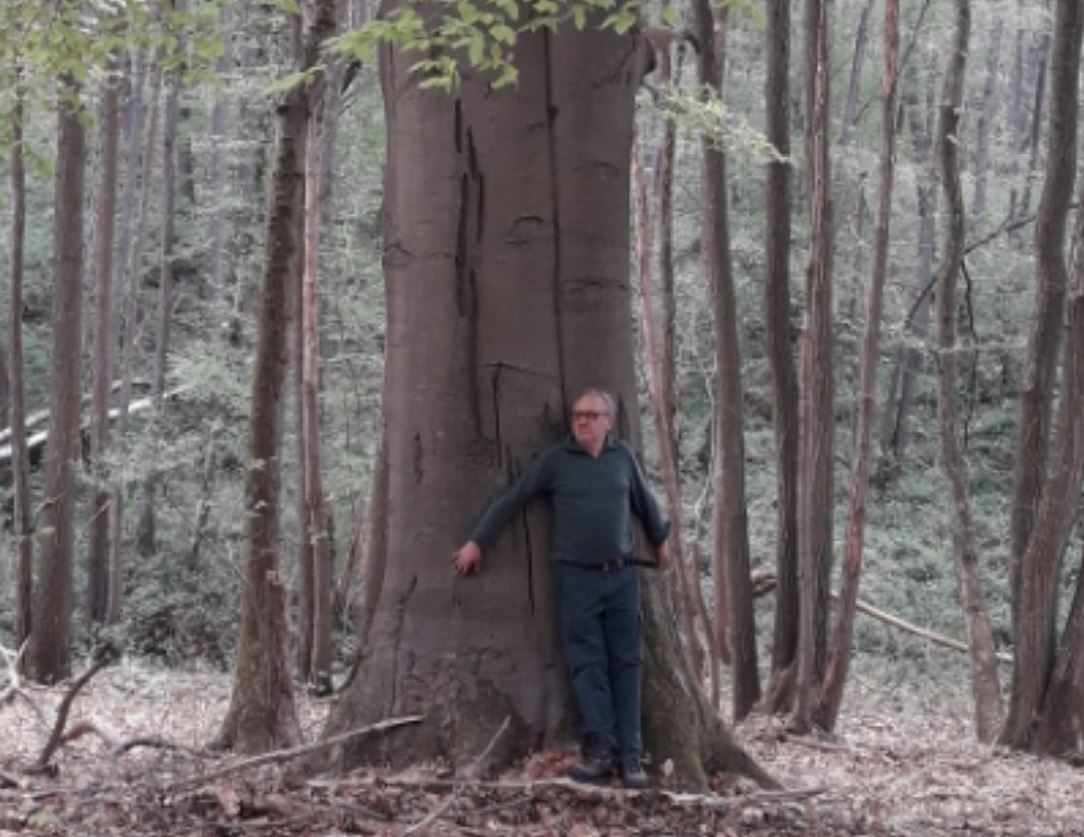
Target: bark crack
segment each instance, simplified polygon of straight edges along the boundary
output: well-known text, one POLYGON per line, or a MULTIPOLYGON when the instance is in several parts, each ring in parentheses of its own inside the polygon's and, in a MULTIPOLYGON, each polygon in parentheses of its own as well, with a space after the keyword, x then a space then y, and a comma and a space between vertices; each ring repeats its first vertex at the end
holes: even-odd
POLYGON ((554 102, 554 64, 552 52, 552 37, 548 31, 543 31, 543 55, 545 86, 545 121, 548 145, 550 192, 552 207, 553 253, 552 291, 559 380, 563 413, 566 407, 566 364, 562 317, 561 294, 562 251, 560 201, 556 128, 558 109, 554 102))
MULTIPOLYGON (((394 630, 393 634, 397 648, 401 650, 401 646, 408 602, 416 589, 418 581, 417 573, 411 575, 409 582, 394 607, 394 630)), ((392 657, 392 670, 390 680, 389 698, 386 715, 390 716, 395 713, 399 697, 398 692, 400 661, 400 654, 398 650, 392 657)))

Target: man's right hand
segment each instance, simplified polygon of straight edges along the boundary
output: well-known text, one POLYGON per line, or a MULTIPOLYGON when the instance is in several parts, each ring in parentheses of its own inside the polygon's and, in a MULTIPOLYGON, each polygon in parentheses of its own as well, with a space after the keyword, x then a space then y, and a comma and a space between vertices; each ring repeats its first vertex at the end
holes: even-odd
POLYGON ((458 550, 453 555, 453 564, 455 572, 460 575, 468 575, 480 570, 482 553, 480 546, 475 541, 468 541, 458 550))

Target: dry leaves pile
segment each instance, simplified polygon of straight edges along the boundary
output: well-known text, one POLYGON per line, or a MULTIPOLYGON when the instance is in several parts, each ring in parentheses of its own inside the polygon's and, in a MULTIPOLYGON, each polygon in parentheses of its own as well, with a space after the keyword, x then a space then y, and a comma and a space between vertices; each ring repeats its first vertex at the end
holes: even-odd
MULTIPOLYGON (((69 724, 81 722, 106 734, 85 735, 66 744, 55 757, 56 776, 26 776, 21 770, 38 755, 64 690, 32 688, 29 693, 45 717, 40 719, 24 700, 0 705, 0 837, 29 834, 72 835, 196 834, 221 835, 458 834, 467 835, 736 834, 791 835, 1084 835, 1084 774, 1069 765, 1030 758, 974 744, 963 698, 939 695, 936 702, 856 683, 840 726, 844 739, 828 740, 790 737, 780 720, 757 717, 740 727, 737 735, 788 791, 764 793, 745 782, 720 778, 711 794, 698 796, 664 792, 626 793, 616 788, 587 789, 559 778, 572 756, 567 752, 544 752, 489 782, 459 782, 441 765, 421 765, 406 773, 359 770, 344 776, 291 779, 284 765, 265 766, 199 782, 192 777, 220 770, 233 757, 215 758, 195 752, 213 735, 228 703, 230 681, 226 675, 155 671, 125 662, 99 673, 76 699, 69 724), (189 749, 135 748, 115 755, 105 743, 156 735, 189 749)), ((316 738, 328 703, 302 699, 303 724, 308 739, 316 738)))

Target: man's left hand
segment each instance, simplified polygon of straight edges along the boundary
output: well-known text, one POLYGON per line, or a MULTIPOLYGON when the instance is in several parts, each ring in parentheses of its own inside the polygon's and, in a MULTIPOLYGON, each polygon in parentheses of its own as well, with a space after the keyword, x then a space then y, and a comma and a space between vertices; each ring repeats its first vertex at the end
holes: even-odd
POLYGON ((669 548, 667 542, 664 542, 656 547, 655 553, 659 569, 664 571, 670 568, 670 557, 669 548))

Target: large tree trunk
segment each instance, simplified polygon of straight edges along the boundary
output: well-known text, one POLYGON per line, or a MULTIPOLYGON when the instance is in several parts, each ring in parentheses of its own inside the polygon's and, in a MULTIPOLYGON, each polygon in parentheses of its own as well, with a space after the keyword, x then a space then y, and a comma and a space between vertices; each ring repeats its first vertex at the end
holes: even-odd
MULTIPOLYGON (((1030 343, 1027 384, 1022 394, 1013 509, 1011 588, 1013 596, 1014 660, 1010 708, 1001 740, 1016 747, 1028 747, 1031 726, 1048 684, 1053 662, 1059 571, 1063 549, 1057 525, 1038 525, 1044 506, 1058 507, 1067 498, 1049 495, 1049 491, 1080 491, 1070 484, 1057 487, 1060 473, 1069 465, 1063 458, 1055 463, 1048 481, 1045 472, 1051 404, 1068 277, 1065 260, 1066 225, 1076 171, 1079 79, 1084 12, 1079 2, 1060 0, 1056 12, 1047 167, 1035 233, 1037 296, 1036 314, 1030 343)), ((1074 347, 1067 346, 1066 376, 1071 373, 1074 347)), ((1063 381, 1063 401, 1074 381, 1063 381)), ((1079 401, 1069 403, 1079 410, 1079 401)), ((1063 423, 1062 436, 1069 431, 1063 423)))
POLYGON ((790 288, 791 184, 790 145, 789 83, 791 0, 769 0, 767 12, 766 53, 766 135, 781 157, 767 165, 765 205, 765 331, 773 388, 773 429, 776 446, 776 596, 774 620, 769 711, 782 712, 790 708, 799 631, 798 553, 798 391, 791 340, 790 288))
POLYGON ((809 216, 809 252, 806 270, 806 322, 801 341, 800 381, 801 411, 799 524, 800 562, 800 630, 798 654, 797 693, 793 719, 796 728, 804 732, 812 727, 815 693, 825 674, 829 593, 833 546, 832 530, 834 421, 834 387, 832 357, 831 188, 828 141, 829 121, 829 65, 827 0, 805 0, 805 159, 809 216))
POLYGON ((25 89, 20 80, 15 85, 15 98, 11 118, 11 140, 10 167, 12 194, 12 209, 10 247, 10 396, 11 459, 16 566, 15 615, 14 637, 17 648, 21 648, 32 632, 32 613, 33 542, 32 538, 28 456, 26 439, 25 390, 23 339, 23 296, 26 211, 26 181, 23 146, 25 89))
POLYGON ((34 602, 33 627, 28 654, 28 667, 35 679, 53 683, 69 675, 73 579, 75 466, 79 453, 80 361, 82 322, 83 216, 86 133, 82 118, 79 87, 71 77, 62 78, 58 120, 54 226, 54 283, 52 317, 51 390, 45 492, 48 502, 44 505, 40 529, 40 568, 34 602))
POLYGON ((970 662, 976 733, 981 742, 992 741, 1001 715, 1001 698, 997 667, 998 663, 981 583, 966 465, 957 438, 955 354, 957 350, 955 328, 957 312, 956 286, 963 256, 964 236, 964 210, 959 171, 959 130, 970 27, 969 0, 955 0, 956 29, 942 93, 937 141, 943 187, 947 210, 945 245, 938 277, 937 309, 938 411, 941 451, 941 465, 949 484, 952 507, 954 565, 956 570, 958 593, 964 612, 970 662))
POLYGON ((889 235, 894 177, 896 101, 899 55, 899 0, 886 0, 885 7, 879 192, 873 260, 870 279, 866 327, 860 360, 859 396, 843 562, 843 577, 829 662, 823 685, 821 704, 817 711, 817 724, 828 730, 834 729, 838 717, 850 662, 856 602, 863 557, 867 499, 872 458, 872 441, 884 289, 888 265, 889 235))
POLYGON ((104 456, 109 436, 109 395, 112 378, 112 348, 114 340, 112 288, 113 278, 113 258, 119 147, 119 91, 116 77, 117 63, 115 57, 107 65, 101 104, 101 171, 98 192, 95 267, 95 322, 93 348, 92 379, 91 459, 94 470, 95 485, 89 523, 90 534, 87 563, 87 620, 93 622, 105 622, 109 614, 110 587, 120 581, 110 577, 109 544, 110 515, 109 508, 111 494, 105 472, 104 456))
MULTIPOLYGON (((732 695, 734 719, 744 719, 760 696, 745 494, 743 403, 737 305, 730 250, 725 154, 710 137, 701 138, 702 250, 701 268, 709 284, 714 310, 717 457, 713 465, 712 483, 717 535, 714 546, 717 596, 726 595, 733 684, 732 695)), ((693 7, 696 33, 700 46, 698 57, 698 82, 715 96, 721 95, 723 60, 716 52, 716 21, 708 0, 696 0, 693 7)), ((724 8, 720 30, 725 44, 726 18, 724 8)))
MULTIPOLYGON (((415 57, 390 48, 383 50, 381 66, 388 131, 384 219, 388 330, 384 410, 387 450, 386 574, 381 601, 356 674, 329 718, 328 735, 404 712, 425 712, 425 723, 381 738, 344 745, 337 757, 345 764, 386 756, 400 762, 443 755, 456 764, 477 758, 507 716, 512 729, 488 750, 488 765, 501 764, 568 732, 568 691, 555 635, 544 509, 533 505, 498 541, 481 576, 462 580, 450 571, 448 553, 490 493, 522 468, 531 453, 563 431, 569 400, 589 382, 613 388, 618 398, 620 435, 638 438, 629 295, 629 153, 634 94, 641 74, 638 38, 588 26, 582 33, 565 26, 556 36, 544 31, 521 37, 516 48, 518 86, 496 92, 468 70, 451 96, 420 90, 408 69, 415 57)), ((679 779, 703 785, 704 751, 712 751, 712 766, 747 768, 747 760, 728 738, 695 685, 663 606, 662 579, 647 577, 646 613, 649 669, 645 690, 646 746, 658 759, 673 758, 679 779), (663 675, 678 679, 683 691, 665 706, 655 690, 663 675)))

